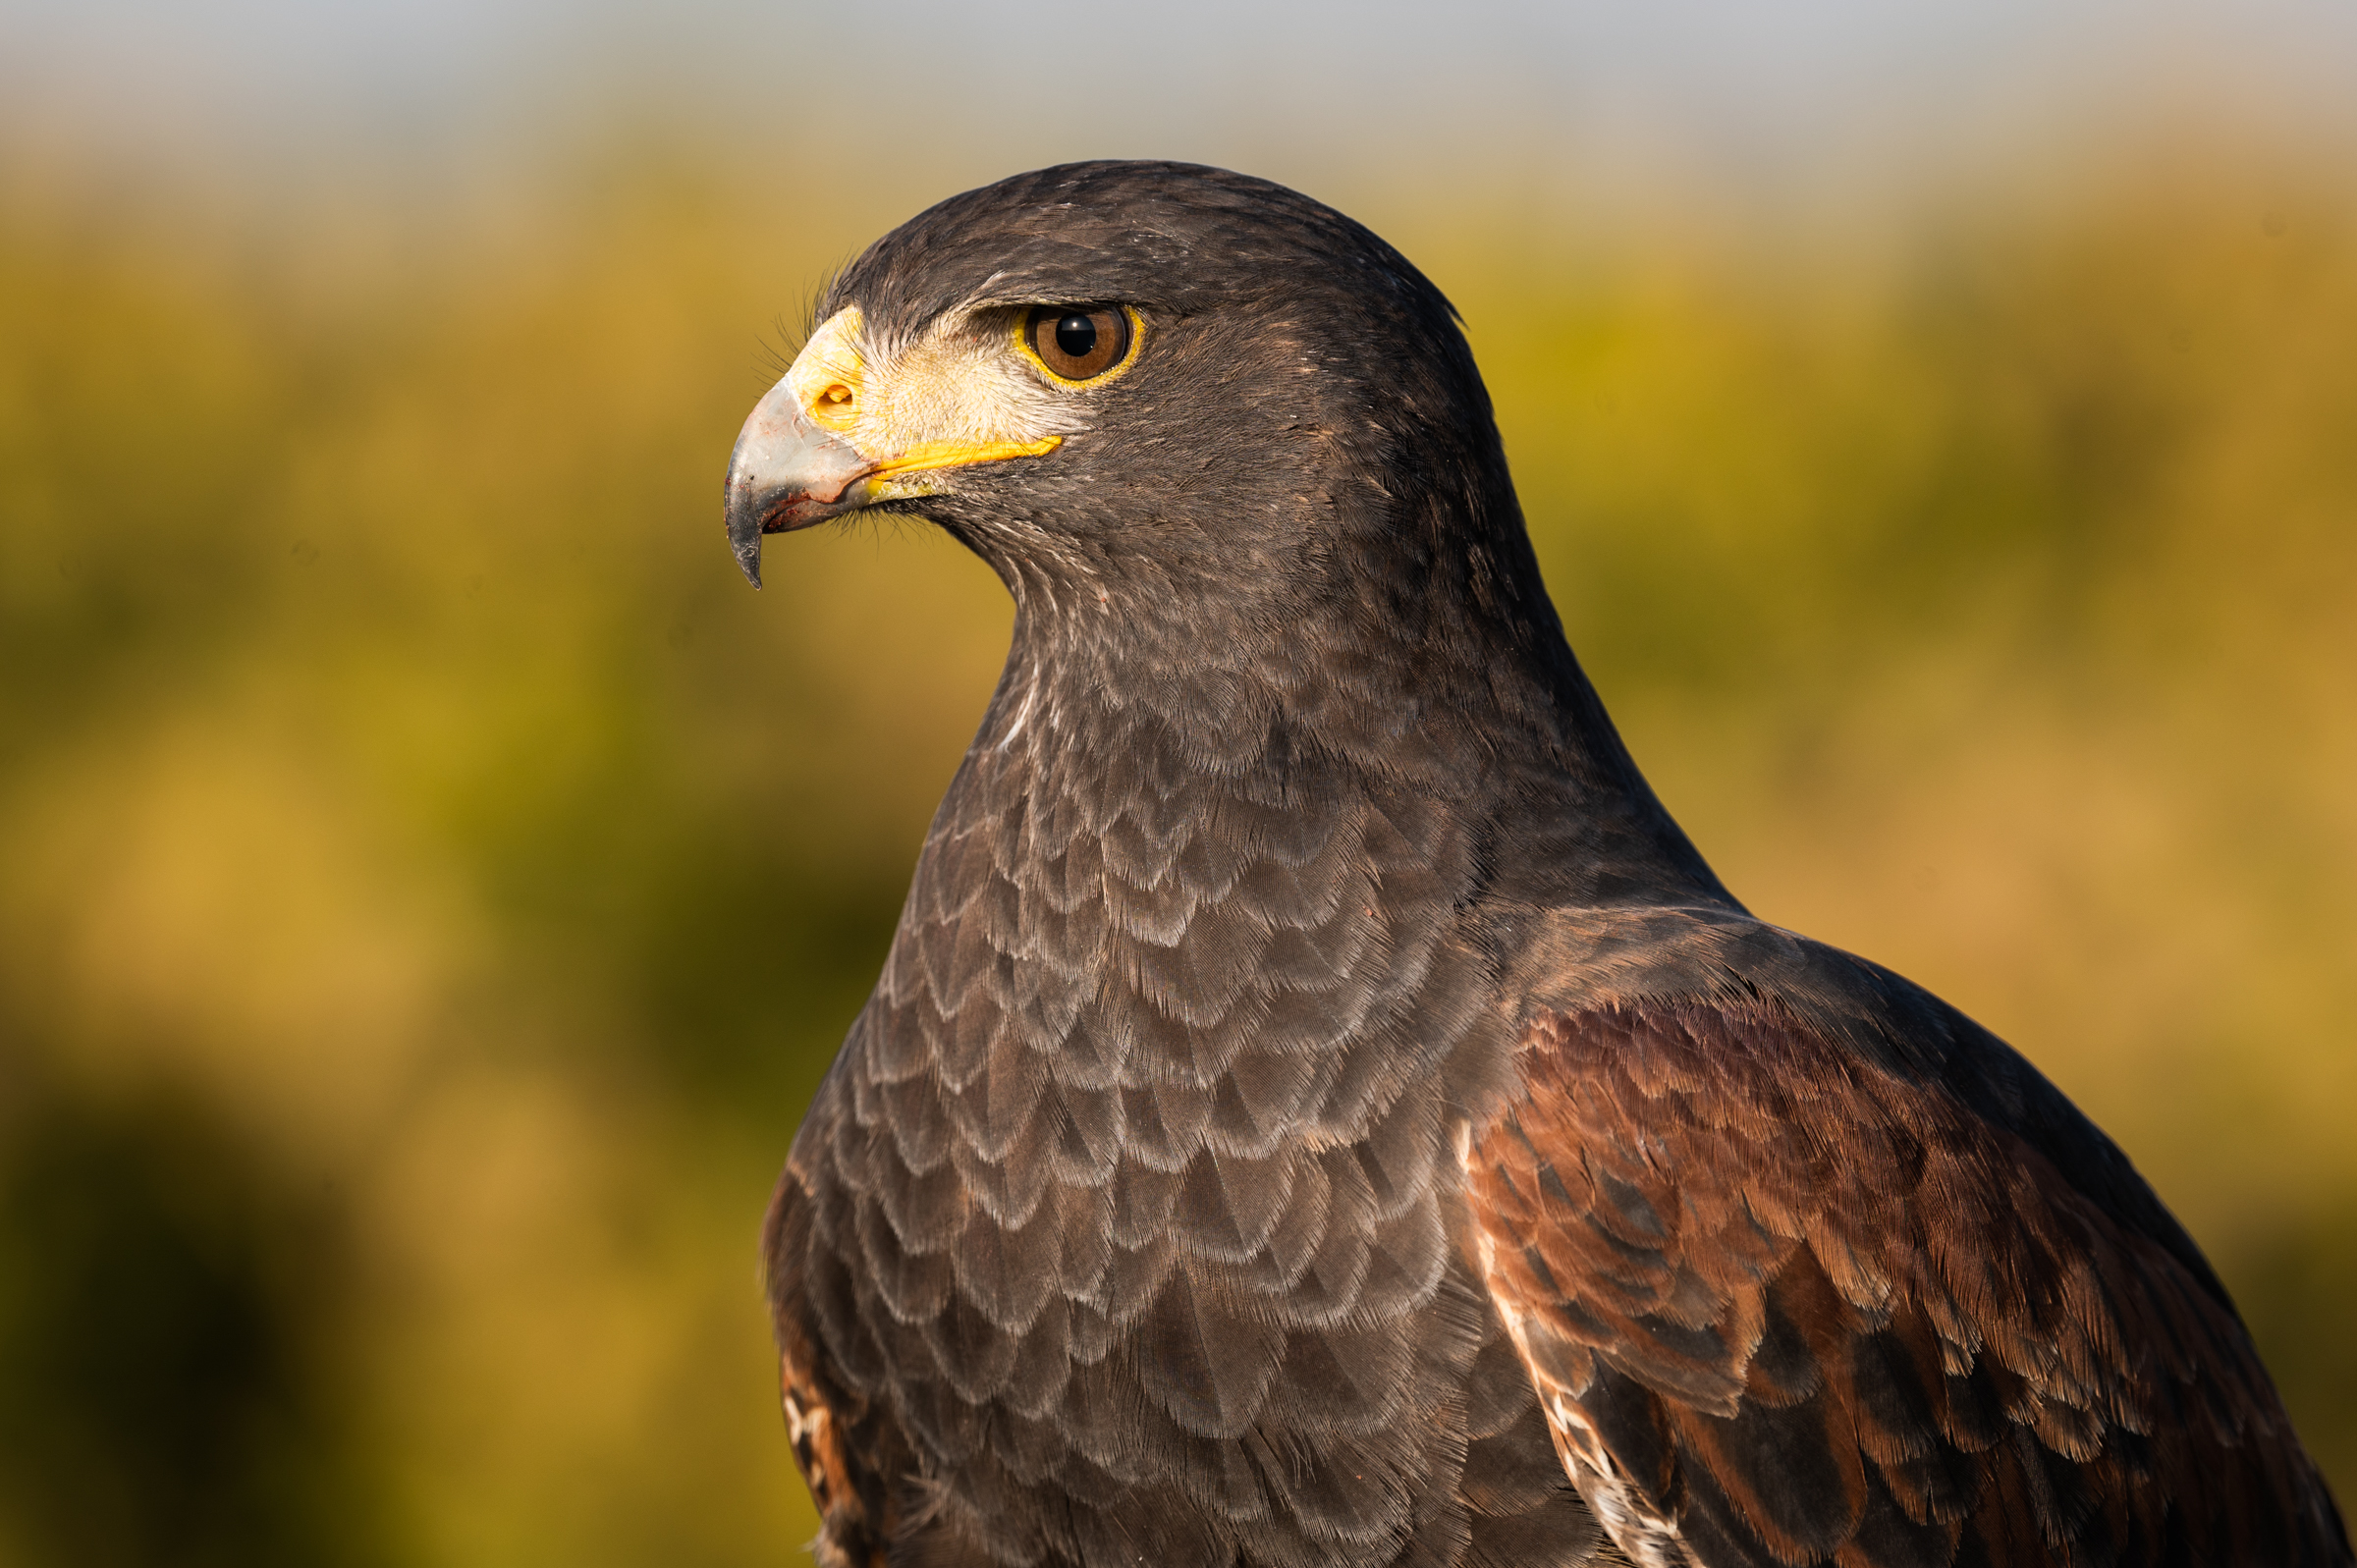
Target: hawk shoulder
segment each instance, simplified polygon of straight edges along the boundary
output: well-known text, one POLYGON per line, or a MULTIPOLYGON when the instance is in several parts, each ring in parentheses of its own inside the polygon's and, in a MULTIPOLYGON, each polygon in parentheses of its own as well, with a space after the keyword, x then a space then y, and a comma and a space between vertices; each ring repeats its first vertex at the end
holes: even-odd
POLYGON ((1727 996, 1615 999, 1533 1013, 1520 1044, 1520 1087, 1463 1145, 1470 1236, 1478 1267, 1546 1410, 1564 1469, 1638 1562, 1798 1565, 2346 1562, 2340 1525, 2223 1293, 2157 1237, 2080 1189, 2031 1137, 1982 1113, 1902 1047, 1877 1060, 1768 991, 1727 996))

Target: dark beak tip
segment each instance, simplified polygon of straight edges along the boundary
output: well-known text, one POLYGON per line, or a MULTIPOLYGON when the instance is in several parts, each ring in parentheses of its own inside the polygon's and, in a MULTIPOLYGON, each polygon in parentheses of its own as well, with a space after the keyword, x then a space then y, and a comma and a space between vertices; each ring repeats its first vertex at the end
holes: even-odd
POLYGON ((758 498, 746 487, 740 486, 732 472, 725 510, 726 530, 733 554, 741 571, 755 589, 760 589, 764 527, 764 510, 758 498))
POLYGON ((748 538, 732 536, 733 554, 742 573, 755 590, 763 587, 761 574, 762 557, 762 535, 756 531, 748 538))
POLYGON ((845 441, 809 423, 792 402, 786 382, 781 382, 757 405, 733 448, 725 487, 724 512, 727 535, 741 571, 756 589, 761 586, 762 540, 765 533, 793 531, 854 509, 858 500, 845 501, 846 489, 877 466, 845 441))

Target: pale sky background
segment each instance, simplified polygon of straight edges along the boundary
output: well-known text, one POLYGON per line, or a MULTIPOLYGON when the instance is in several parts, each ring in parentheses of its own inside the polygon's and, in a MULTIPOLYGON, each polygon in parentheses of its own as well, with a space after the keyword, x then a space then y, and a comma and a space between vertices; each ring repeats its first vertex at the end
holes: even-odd
POLYGON ((518 156, 542 158, 635 126, 773 159, 896 168, 920 160, 935 190, 1074 156, 1157 154, 1229 162, 1295 181, 1391 165, 1420 182, 1575 164, 1607 180, 1672 170, 1757 190, 1908 180, 1927 165, 2056 151, 2133 116, 2229 117, 2282 137, 2348 137, 2357 124, 2357 0, 1473 0, 1457 6, 1236 0, 1131 10, 1044 0, 815 4, 698 0, 653 8, 597 0, 0 0, 0 132, 16 158, 61 149, 168 178, 181 168, 330 183, 396 166, 439 179, 518 156))

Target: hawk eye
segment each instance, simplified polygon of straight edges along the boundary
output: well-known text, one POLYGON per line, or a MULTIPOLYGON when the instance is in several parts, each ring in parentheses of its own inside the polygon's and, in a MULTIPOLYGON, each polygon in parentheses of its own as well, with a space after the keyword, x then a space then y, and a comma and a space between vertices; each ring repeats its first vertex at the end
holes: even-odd
POLYGON ((1124 361, 1130 345, 1130 326, 1127 312, 1116 306, 1041 306, 1031 310, 1026 331, 1031 348, 1050 371, 1065 380, 1083 381, 1097 377, 1124 361))

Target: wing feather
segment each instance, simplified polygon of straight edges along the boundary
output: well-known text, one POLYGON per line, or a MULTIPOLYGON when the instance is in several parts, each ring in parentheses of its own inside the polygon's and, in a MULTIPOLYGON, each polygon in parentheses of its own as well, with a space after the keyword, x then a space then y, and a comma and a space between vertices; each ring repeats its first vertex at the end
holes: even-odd
POLYGON ((1547 1411, 1565 1470, 1638 1563, 1913 1568, 1917 1565, 2347 1564, 2341 1524, 2228 1303, 2174 1253, 2077 1190, 2042 1152, 1920 1075, 1911 1077, 1826 1037, 1770 996, 1706 1001, 1632 1001, 1539 1015, 1524 1040, 1522 1093, 1464 1146, 1470 1234, 1486 1283, 1547 1411))
MULTIPOLYGON (((873 1450, 882 1435, 864 1401, 850 1399, 832 1385, 805 1325, 792 1310, 775 1310, 773 1327, 779 1350, 781 1406, 795 1462, 822 1519, 822 1529, 811 1549, 821 1568, 883 1568, 897 1511, 873 1450)), ((764 1231, 764 1269, 773 1304, 800 1301, 813 1222, 813 1204, 791 1168, 776 1192, 764 1231)))

